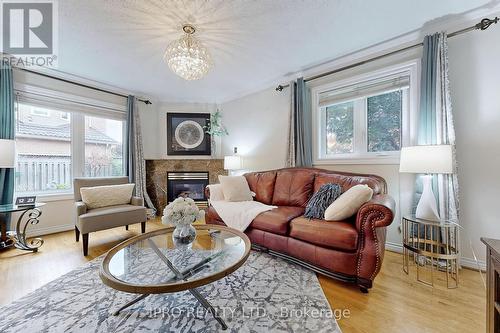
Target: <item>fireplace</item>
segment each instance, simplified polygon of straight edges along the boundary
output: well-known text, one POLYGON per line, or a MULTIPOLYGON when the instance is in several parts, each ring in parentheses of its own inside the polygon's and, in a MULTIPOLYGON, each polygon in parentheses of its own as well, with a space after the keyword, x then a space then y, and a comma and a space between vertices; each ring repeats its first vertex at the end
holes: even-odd
POLYGON ((209 172, 167 172, 167 204, 179 197, 188 197, 194 200, 199 207, 206 207, 208 203, 205 194, 205 188, 209 183, 209 172))

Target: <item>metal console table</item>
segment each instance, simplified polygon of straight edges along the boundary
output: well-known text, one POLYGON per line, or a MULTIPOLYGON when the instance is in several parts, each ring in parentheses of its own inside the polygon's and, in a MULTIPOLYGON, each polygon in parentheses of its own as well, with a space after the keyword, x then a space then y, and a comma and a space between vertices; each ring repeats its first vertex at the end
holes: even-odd
POLYGON ((415 262, 418 281, 427 285, 434 286, 434 276, 440 272, 446 273, 446 284, 448 289, 457 288, 459 280, 458 275, 458 249, 459 227, 457 223, 453 221, 430 221, 416 218, 415 215, 403 216, 402 223, 403 245, 403 269, 406 274, 409 274, 410 261, 415 262), (426 279, 422 277, 422 269, 430 269, 430 279, 426 279))
POLYGON ((13 204, 5 205, 0 205, 0 224, 1 228, 0 249, 14 246, 19 249, 28 251, 37 252, 39 248, 43 245, 43 240, 40 238, 33 238, 27 239, 26 235, 26 231, 29 225, 34 225, 39 223, 39 218, 42 213, 39 208, 45 205, 45 203, 36 203, 33 205, 25 206, 21 206, 13 204), (13 212, 21 212, 16 225, 15 231, 13 232, 13 240, 8 237, 7 225, 13 212))

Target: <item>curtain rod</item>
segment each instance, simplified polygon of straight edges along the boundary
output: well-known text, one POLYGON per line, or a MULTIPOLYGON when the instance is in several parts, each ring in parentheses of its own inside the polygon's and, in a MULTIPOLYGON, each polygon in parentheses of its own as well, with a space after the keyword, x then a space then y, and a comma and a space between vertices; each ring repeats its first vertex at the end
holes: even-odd
MULTIPOLYGON (((57 80, 75 85, 86 88, 106 93, 126 98, 128 97, 128 95, 122 94, 108 90, 80 83, 66 79, 51 75, 35 71, 20 67, 15 67, 15 70, 16 69, 27 72, 37 75, 57 80)), ((143 102, 147 105, 153 104, 150 100, 140 99, 138 97, 138 101, 143 102)))
MULTIPOLYGON (((304 79, 304 83, 310 81, 337 73, 343 71, 350 69, 390 56, 423 46, 423 41, 400 49, 383 54, 378 56, 361 61, 333 70, 304 79)), ((446 36, 449 37, 453 37, 470 31, 479 30, 485 30, 489 28, 492 24, 497 24, 500 20, 498 16, 493 19, 485 18, 478 23, 473 26, 460 30, 451 33, 446 36)), ((289 87, 289 83, 285 85, 278 85, 275 90, 281 92, 284 88, 289 87)))

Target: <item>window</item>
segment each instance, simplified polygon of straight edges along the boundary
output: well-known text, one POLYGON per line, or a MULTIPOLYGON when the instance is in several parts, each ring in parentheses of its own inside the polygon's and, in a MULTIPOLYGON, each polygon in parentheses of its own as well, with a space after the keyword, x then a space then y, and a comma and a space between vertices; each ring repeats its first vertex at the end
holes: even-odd
POLYGON ((397 162, 400 150, 409 134, 408 122, 410 105, 414 105, 413 94, 410 86, 416 78, 416 63, 395 69, 361 76, 355 78, 318 87, 313 89, 313 100, 315 136, 315 164, 340 163, 388 163, 397 162))
POLYGON ((50 117, 50 110, 46 109, 43 109, 32 107, 30 112, 31 114, 32 115, 44 117, 50 117))
POLYGON ((123 154, 123 133, 124 121, 87 116, 85 118, 85 176, 96 177, 119 176, 124 175, 123 154))
POLYGON ((42 110, 27 104, 18 103, 16 117, 16 146, 17 158, 15 172, 15 190, 18 195, 37 193, 58 193, 71 191, 72 184, 71 132, 71 118, 64 119, 54 116, 58 113, 45 109, 47 115, 33 123, 31 116, 42 110))
POLYGON ((354 124, 353 120, 354 108, 354 102, 346 102, 348 103, 343 103, 326 107, 326 155, 349 153, 354 152, 354 124))
POLYGON ((27 93, 18 92, 16 107, 16 143, 17 159, 15 171, 15 189, 16 195, 71 194, 73 177, 97 177, 120 176, 124 175, 123 149, 125 118, 124 110, 111 110, 110 108, 88 107, 89 102, 79 104, 50 98, 39 99, 38 95, 31 95, 27 93))

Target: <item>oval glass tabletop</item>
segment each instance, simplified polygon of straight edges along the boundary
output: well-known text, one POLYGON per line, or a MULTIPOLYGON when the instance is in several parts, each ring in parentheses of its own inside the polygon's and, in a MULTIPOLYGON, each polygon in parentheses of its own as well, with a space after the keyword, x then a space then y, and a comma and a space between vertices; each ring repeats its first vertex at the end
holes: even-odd
POLYGON ((134 237, 118 245, 109 251, 102 262, 100 274, 101 278, 106 285, 118 290, 135 293, 163 293, 180 291, 198 287, 220 279, 233 272, 245 262, 249 255, 251 244, 247 236, 241 232, 227 227, 214 225, 195 225, 196 237, 192 244, 176 246, 172 237, 173 228, 161 229, 134 237))

